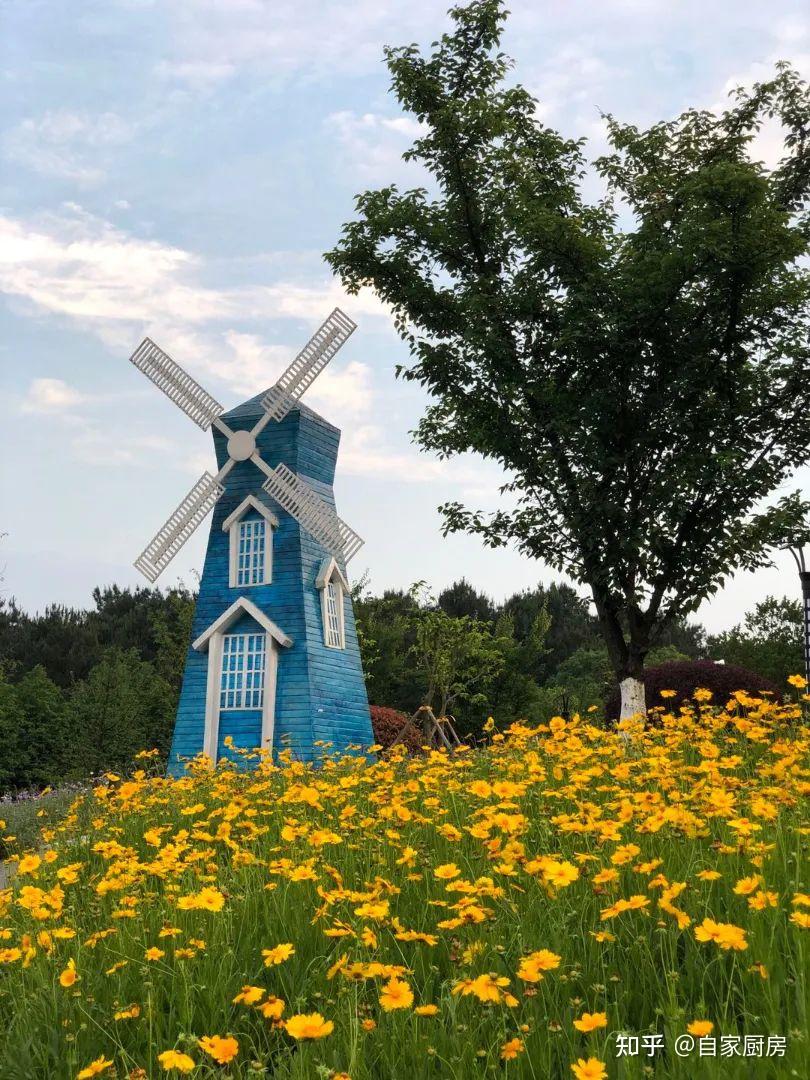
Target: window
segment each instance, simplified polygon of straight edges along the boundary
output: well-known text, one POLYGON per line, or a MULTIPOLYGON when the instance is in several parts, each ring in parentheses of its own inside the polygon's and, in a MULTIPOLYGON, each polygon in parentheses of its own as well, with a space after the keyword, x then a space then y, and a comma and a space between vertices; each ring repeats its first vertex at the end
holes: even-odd
POLYGON ((238 526, 237 579, 237 586, 246 586, 264 583, 265 571, 265 548, 266 524, 264 519, 241 521, 238 526))
POLYGON ((220 682, 220 710, 249 709, 261 709, 263 704, 266 658, 266 638, 264 633, 249 634, 226 634, 223 638, 222 668, 220 682))
POLYGON ((338 581, 332 580, 327 582, 324 591, 324 628, 325 642, 328 647, 341 649, 345 647, 344 634, 343 589, 338 581))

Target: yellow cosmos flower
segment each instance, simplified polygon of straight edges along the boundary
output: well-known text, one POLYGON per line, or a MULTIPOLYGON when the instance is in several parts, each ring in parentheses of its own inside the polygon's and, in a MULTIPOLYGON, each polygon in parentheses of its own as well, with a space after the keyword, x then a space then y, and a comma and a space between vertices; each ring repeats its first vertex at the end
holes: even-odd
POLYGON ((788 677, 787 681, 790 685, 799 689, 803 689, 808 685, 807 680, 804 676, 797 674, 788 677))
POLYGON ((178 897, 177 906, 179 910, 204 910, 212 912, 220 912, 224 906, 225 897, 219 890, 213 887, 205 887, 199 893, 178 897))
POLYGON ((587 1059, 580 1058, 576 1063, 570 1066, 572 1072, 577 1080, 606 1080, 607 1076, 607 1072, 605 1064, 597 1058, 592 1057, 587 1059))
POLYGON ((423 1017, 431 1017, 437 1015, 439 1011, 438 1005, 433 1004, 426 1004, 424 1005, 416 1006, 414 1010, 415 1015, 423 1017))
POLYGON ((158 1055, 158 1060, 162 1068, 167 1071, 174 1070, 183 1073, 190 1073, 196 1068, 196 1064, 192 1058, 186 1054, 172 1049, 163 1052, 158 1055))
POLYGON ((293 944, 289 943, 283 943, 272 948, 262 950, 262 955, 264 959, 264 963, 266 967, 279 965, 291 957, 295 952, 295 948, 293 944))
POLYGON ((687 1032, 696 1037, 704 1037, 710 1035, 714 1028, 714 1022, 707 1020, 696 1020, 687 1025, 687 1032))
POLYGON ((265 991, 263 988, 249 985, 245 985, 237 995, 232 1000, 234 1004, 256 1005, 265 995, 265 991))
POLYGON ((145 951, 145 960, 152 962, 157 961, 165 956, 165 951, 157 947, 153 946, 145 951))
POLYGON ((370 1018, 366 1018, 361 1021, 361 1027, 364 1031, 369 1032, 375 1030, 377 1026, 376 1021, 370 1018))
POLYGON ((133 1004, 127 1008, 114 1013, 114 1020, 119 1021, 129 1019, 139 1018, 141 1010, 139 1005, 133 1004))
POLYGON ((442 880, 451 880, 460 876, 461 871, 455 863, 448 863, 435 867, 433 873, 436 878, 442 880))
POLYGON ((17 863, 17 873, 20 875, 34 874, 40 866, 42 861, 40 857, 36 855, 26 855, 17 863))
POLYGON ((113 1060, 101 1056, 79 1071, 75 1080, 88 1080, 106 1071, 113 1066, 113 1060))
POLYGON ((790 921, 795 925, 803 929, 810 929, 810 913, 806 913, 801 911, 794 911, 790 916, 790 921))
POLYGON ((334 1029, 333 1021, 325 1020, 321 1014, 316 1012, 311 1014, 298 1014, 291 1017, 284 1024, 285 1029, 290 1036, 297 1040, 319 1039, 330 1035, 334 1029))
POLYGON ((70 959, 66 967, 61 973, 59 977, 60 985, 64 988, 70 988, 78 981, 79 977, 74 960, 70 959))
POLYGON ((410 1008, 415 997, 409 985, 406 981, 391 977, 383 987, 379 997, 380 1004, 385 1012, 410 1008))
POLYGON ((732 924, 719 923, 709 918, 705 918, 700 926, 695 928, 695 936, 699 942, 715 942, 722 950, 736 950, 741 951, 747 949, 747 945, 745 930, 732 924))
POLYGON ((603 1012, 597 1013, 583 1013, 581 1017, 573 1021, 573 1025, 579 1032, 588 1033, 607 1026, 607 1015, 603 1012))
POLYGON ((525 982, 535 983, 541 981, 544 977, 544 973, 558 968, 561 962, 561 957, 549 950, 543 949, 534 952, 523 958, 520 963, 517 974, 519 978, 525 982))
POLYGON ((524 1043, 519 1037, 515 1037, 503 1044, 500 1053, 501 1060, 512 1060, 519 1056, 525 1049, 524 1043))
POLYGON ((276 1020, 280 1019, 284 1011, 286 1003, 282 999, 271 996, 258 1007, 260 1012, 265 1019, 276 1020))
POLYGON ((201 1049, 219 1064, 226 1064, 237 1056, 239 1049, 238 1041, 232 1037, 223 1037, 216 1035, 199 1038, 199 1044, 201 1049))

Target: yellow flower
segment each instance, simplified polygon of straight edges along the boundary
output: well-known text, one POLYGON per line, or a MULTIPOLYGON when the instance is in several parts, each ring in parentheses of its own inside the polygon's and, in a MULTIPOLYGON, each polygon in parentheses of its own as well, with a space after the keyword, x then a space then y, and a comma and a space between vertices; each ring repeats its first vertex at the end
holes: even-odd
POLYGON ((17 866, 17 872, 19 875, 34 874, 41 864, 41 858, 36 855, 25 855, 19 862, 17 866))
POLYGON ((259 1010, 265 1019, 278 1020, 282 1015, 285 1008, 285 1003, 282 999, 271 996, 259 1006, 259 1010))
POLYGON ((438 1005, 432 1004, 426 1004, 415 1007, 414 1012, 416 1015, 424 1017, 431 1017, 437 1015, 439 1011, 438 1005))
POLYGON ((64 988, 68 988, 74 985, 79 978, 74 960, 70 959, 66 967, 61 973, 59 977, 60 985, 64 988))
POLYGON ((226 1064, 237 1056, 239 1048, 238 1041, 232 1037, 223 1037, 216 1035, 201 1037, 199 1043, 201 1049, 219 1064, 226 1064))
POLYGON ((165 951, 157 947, 153 946, 146 950, 145 955, 145 959, 148 961, 156 961, 165 956, 165 951))
POLYGON ((677 694, 676 690, 669 689, 664 689, 660 691, 660 696, 665 699, 674 698, 677 694))
POLYGON ((225 897, 220 891, 212 887, 205 887, 199 893, 178 897, 177 906, 179 910, 205 910, 218 913, 224 907, 225 897))
POLYGON ((740 879, 735 885, 733 890, 736 895, 748 895, 756 891, 760 885, 761 879, 760 875, 753 875, 749 877, 740 879))
POLYGON ((705 870, 698 873, 697 876, 700 880, 712 882, 722 877, 721 873, 715 870, 705 870))
POLYGON ((799 689, 803 689, 808 685, 806 677, 796 674, 788 677, 787 681, 790 685, 799 689))
POLYGON ((167 1071, 176 1070, 182 1073, 190 1073, 196 1068, 196 1064, 190 1056, 184 1053, 173 1050, 168 1050, 158 1054, 158 1060, 162 1068, 167 1071))
POLYGON ((570 1066, 571 1070, 574 1074, 576 1080, 606 1080, 607 1076, 606 1068, 603 1062, 598 1059, 592 1057, 588 1059, 581 1058, 575 1063, 570 1066))
POLYGON ((482 974, 474 979, 462 981, 454 985, 451 991, 452 994, 459 994, 463 996, 472 995, 484 1002, 498 1003, 504 999, 503 988, 509 985, 510 980, 506 977, 489 974, 482 974))
POLYGON ((300 1014, 290 1017, 284 1024, 285 1029, 289 1035, 297 1040, 317 1039, 330 1035, 334 1029, 334 1022, 325 1020, 322 1015, 316 1012, 311 1014, 300 1014))
POLYGON ((725 950, 733 949, 740 951, 744 950, 748 947, 744 930, 732 924, 718 923, 709 918, 704 918, 703 923, 695 929, 695 935, 698 941, 703 942, 712 941, 725 950))
POLYGON ((263 988, 249 985, 245 985, 239 993, 232 999, 235 1004, 253 1005, 259 1002, 265 995, 265 991, 263 988))
POLYGON ((714 1025, 712 1021, 704 1020, 696 1020, 687 1025, 687 1032, 692 1035, 698 1037, 708 1036, 714 1030, 714 1025))
POLYGON ((806 929, 810 929, 810 914, 799 911, 794 911, 790 917, 790 921, 800 928, 806 929))
POLYGON ((281 964, 296 952, 293 944, 287 943, 277 945, 271 949, 262 950, 262 954, 265 966, 268 967, 281 964))
POLYGON ((459 876, 461 872, 455 863, 450 863, 437 866, 434 870, 434 876, 441 880, 450 880, 459 876))
POLYGON ((525 982, 535 983, 541 981, 544 976, 544 972, 553 970, 559 967, 561 960, 560 956, 548 950, 544 949, 532 953, 522 959, 517 972, 518 977, 525 982))
POLYGON ((103 1054, 81 1070, 76 1076, 76 1080, 91 1080, 91 1078, 96 1076, 113 1066, 113 1060, 104 1058, 103 1054))
POLYGON ((501 1046, 500 1056, 502 1060, 512 1060, 525 1050, 525 1046, 523 1042, 520 1038, 515 1037, 505 1043, 501 1046))
POLYGON ((385 1012, 410 1008, 415 998, 409 984, 405 981, 392 977, 383 987, 379 997, 380 1004, 385 1012))
POLYGON ((573 1021, 573 1026, 580 1032, 587 1033, 607 1026, 607 1015, 603 1012, 597 1013, 583 1013, 581 1017, 573 1021))
POLYGON ((376 1021, 370 1018, 366 1018, 361 1021, 361 1027, 364 1031, 369 1032, 375 1030, 377 1026, 376 1021))
POLYGON ((567 887, 579 878, 579 869, 571 863, 567 861, 558 862, 550 860, 543 869, 543 880, 557 888, 567 887))
POLYGON ((126 1009, 118 1011, 114 1015, 114 1020, 119 1021, 121 1020, 138 1018, 140 1014, 141 1010, 139 1005, 134 1004, 126 1009))

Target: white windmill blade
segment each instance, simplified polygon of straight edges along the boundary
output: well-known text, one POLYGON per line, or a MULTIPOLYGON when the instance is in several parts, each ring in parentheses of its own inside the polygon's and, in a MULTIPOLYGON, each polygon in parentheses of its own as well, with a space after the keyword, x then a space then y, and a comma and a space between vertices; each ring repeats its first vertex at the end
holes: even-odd
POLYGON ((322 546, 336 556, 342 557, 347 563, 363 545, 363 539, 343 521, 318 495, 309 485, 282 463, 268 473, 268 478, 263 485, 263 490, 302 525, 322 546))
POLYGON ((279 421, 284 418, 306 390, 343 345, 356 328, 356 324, 339 308, 335 308, 275 384, 263 398, 261 404, 271 418, 279 421))
POLYGON ((218 479, 206 471, 194 485, 176 509, 133 564, 151 583, 155 581, 213 507, 225 489, 218 479))
POLYGON ((176 404, 205 432, 224 411, 223 406, 214 398, 186 372, 163 350, 146 336, 129 360, 176 404))

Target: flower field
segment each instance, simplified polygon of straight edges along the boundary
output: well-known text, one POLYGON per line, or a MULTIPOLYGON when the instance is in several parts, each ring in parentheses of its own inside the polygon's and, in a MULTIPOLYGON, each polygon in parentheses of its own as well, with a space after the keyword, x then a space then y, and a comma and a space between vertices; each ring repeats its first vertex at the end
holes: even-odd
POLYGON ((0 1077, 24 1080, 103 1077, 253 1077, 347 1080, 496 1077, 597 1080, 607 1077, 810 1077, 807 1031, 807 960, 810 890, 803 858, 810 834, 805 808, 810 788, 810 737, 796 706, 776 706, 741 694, 723 707, 707 702, 611 733, 582 718, 491 734, 488 746, 459 753, 329 759, 319 769, 288 761, 249 772, 225 763, 213 772, 199 763, 180 781, 150 776, 148 754, 132 778, 113 777, 75 802, 65 820, 45 824, 41 845, 19 857, 16 875, 0 895, 0 1077), (687 1057, 675 1052, 676 1040, 689 1033, 695 1047, 687 1057), (616 1055, 624 1036, 636 1036, 642 1049, 616 1055), (769 1053, 768 1035, 785 1037, 784 1053, 769 1053))

